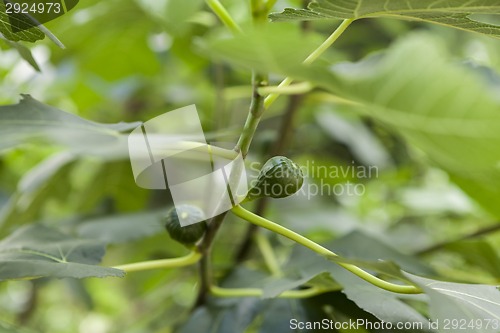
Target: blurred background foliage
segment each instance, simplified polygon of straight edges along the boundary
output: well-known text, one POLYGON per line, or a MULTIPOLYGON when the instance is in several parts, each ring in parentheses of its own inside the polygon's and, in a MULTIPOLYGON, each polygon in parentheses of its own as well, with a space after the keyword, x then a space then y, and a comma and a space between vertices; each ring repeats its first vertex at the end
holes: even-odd
MULTIPOLYGON (((67 46, 62 50, 48 40, 29 45, 41 71, 37 71, 0 40, 0 104, 16 104, 22 94, 29 94, 40 101, 90 120, 106 123, 144 121, 184 105, 197 104, 204 130, 219 141, 235 141, 246 116, 251 91, 249 70, 229 65, 211 56, 206 47, 207 40, 229 34, 201 0, 86 0, 66 15, 45 25, 67 46)), ((469 240, 451 241, 495 225, 495 220, 454 184, 447 173, 429 164, 419 150, 408 147, 402 137, 379 123, 351 113, 314 91, 301 98, 286 154, 300 164, 312 167, 361 165, 378 167, 377 177, 367 179, 310 177, 307 182, 333 185, 347 181, 364 184, 363 196, 329 195, 306 198, 297 196, 272 202, 266 215, 293 229, 321 242, 342 238, 357 230, 404 253, 414 254, 440 275, 451 280, 498 284, 500 239, 493 231, 469 240), (438 249, 432 246, 444 242, 438 249)), ((164 233, 159 217, 171 204, 168 192, 143 190, 135 185, 127 158, 67 156, 63 147, 32 142, 2 151, 0 159, 0 233, 5 236, 24 223, 40 222, 80 236, 100 239, 109 244, 104 266, 184 255, 185 250, 164 233)), ((17 332, 85 333, 142 332, 168 333, 188 317, 196 295, 197 269, 191 268, 130 273, 126 278, 11 281, 0 284, 0 331, 14 332, 9 323, 25 327, 17 332)), ((457 63, 465 63, 479 71, 485 66, 500 71, 500 43, 490 38, 421 23, 379 19, 357 21, 319 61, 326 64, 342 61, 356 61, 382 50, 416 30, 435 36, 450 52, 457 63)), ((251 149, 250 161, 264 162, 279 136, 278 131, 291 99, 283 96, 265 116, 251 149)), ((234 271, 232 260, 246 229, 244 222, 229 216, 215 246, 214 265, 220 277, 234 271)), ((241 25, 249 24, 249 8, 244 1, 226 0, 224 4, 241 25)), ((331 22, 318 21, 307 25, 312 41, 319 41, 334 29, 331 22)), ((293 254, 290 242, 271 235, 281 262, 287 262, 293 254)), ((264 270, 259 255, 254 253, 238 269, 264 270)), ((497 92, 500 84, 498 77, 484 70, 488 84, 497 92)), ((300 1, 278 1, 276 11, 287 6, 301 6, 300 1)), ((270 307, 271 314, 285 312, 278 301, 270 307)), ((195 319, 200 326, 209 319, 198 313, 195 319)), ((271 75, 271 82, 279 82, 281 75, 271 75)), ((245 279, 231 274, 243 287, 245 279)), ((250 308, 256 304, 239 300, 250 308)))

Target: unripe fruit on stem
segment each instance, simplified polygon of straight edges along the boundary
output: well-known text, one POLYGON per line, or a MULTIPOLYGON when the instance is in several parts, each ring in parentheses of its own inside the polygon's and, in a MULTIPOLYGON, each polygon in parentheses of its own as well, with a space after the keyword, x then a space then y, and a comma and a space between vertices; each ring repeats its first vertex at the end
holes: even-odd
POLYGON ((246 200, 251 200, 263 197, 282 198, 287 197, 297 192, 303 186, 304 177, 300 167, 288 158, 283 156, 275 156, 268 160, 261 169, 255 185, 249 191, 246 200))
POLYGON ((182 205, 176 208, 175 207, 169 210, 165 218, 165 227, 171 238, 185 245, 190 246, 197 242, 202 237, 206 230, 207 226, 205 221, 192 224, 189 223, 193 221, 198 221, 204 218, 203 212, 197 207, 189 205, 182 205), (182 227, 180 223, 180 220, 182 220, 184 224, 190 224, 182 227))

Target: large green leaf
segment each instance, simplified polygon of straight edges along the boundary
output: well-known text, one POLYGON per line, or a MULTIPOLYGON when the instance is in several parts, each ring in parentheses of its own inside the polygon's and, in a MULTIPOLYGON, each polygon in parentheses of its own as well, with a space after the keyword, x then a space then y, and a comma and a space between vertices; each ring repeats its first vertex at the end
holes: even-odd
POLYGON ((500 159, 500 105, 481 77, 470 68, 451 62, 439 39, 427 35, 417 34, 407 38, 391 47, 385 57, 352 65, 337 66, 335 78, 325 80, 322 84, 360 103, 355 109, 363 114, 371 116, 381 121, 398 132, 414 146, 424 152, 428 159, 450 173, 453 179, 474 198, 495 214, 500 215, 500 206, 497 201, 500 196, 500 171, 498 167, 500 159), (341 83, 330 84, 340 78, 341 83))
POLYGON ((500 26, 474 21, 468 17, 472 14, 500 14, 500 4, 495 0, 474 0, 470 1, 450 0, 374 0, 367 1, 359 0, 315 0, 308 5, 309 10, 286 8, 282 13, 269 15, 273 21, 286 21, 328 19, 355 19, 379 17, 385 17, 429 22, 464 30, 485 34, 500 39, 500 26))
POLYGON ((101 277, 113 276, 120 277, 124 276, 124 272, 113 268, 97 266, 106 251, 103 244, 97 241, 74 238, 58 231, 41 225, 30 225, 19 229, 8 237, 0 241, 0 280, 17 279, 26 279, 43 277, 72 278, 101 277))
POLYGON ((87 120, 44 104, 28 95, 24 95, 19 104, 0 106, 0 113, 0 150, 12 147, 29 141, 40 140, 71 147, 77 152, 81 152, 112 156, 117 155, 122 156, 127 154, 126 138, 119 134, 137 127, 140 123, 101 124, 87 120))
POLYGON ((439 332, 459 331, 464 330, 464 331, 481 333, 485 332, 498 332, 500 328, 500 292, 498 287, 486 285, 478 285, 462 284, 438 281, 407 274, 409 278, 419 285, 430 298, 430 313, 434 322, 439 322, 439 332), (449 325, 445 326, 447 321, 449 321, 449 325))

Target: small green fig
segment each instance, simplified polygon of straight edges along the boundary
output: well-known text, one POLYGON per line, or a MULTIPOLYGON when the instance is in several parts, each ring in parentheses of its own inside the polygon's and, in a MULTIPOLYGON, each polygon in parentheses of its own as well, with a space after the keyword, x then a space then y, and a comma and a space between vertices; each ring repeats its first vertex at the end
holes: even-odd
POLYGON ((185 245, 190 246, 197 242, 204 234, 207 228, 206 221, 199 222, 192 224, 191 223, 204 219, 204 213, 198 208, 191 205, 182 205, 175 208, 175 207, 169 210, 165 218, 165 227, 171 238, 185 245), (182 221, 185 226, 181 226, 180 221, 182 221))
POLYGON ((246 200, 251 200, 263 197, 282 198, 287 197, 299 191, 303 184, 304 178, 302 171, 298 165, 286 157, 282 156, 275 156, 268 160, 261 169, 255 184, 248 192, 246 200))

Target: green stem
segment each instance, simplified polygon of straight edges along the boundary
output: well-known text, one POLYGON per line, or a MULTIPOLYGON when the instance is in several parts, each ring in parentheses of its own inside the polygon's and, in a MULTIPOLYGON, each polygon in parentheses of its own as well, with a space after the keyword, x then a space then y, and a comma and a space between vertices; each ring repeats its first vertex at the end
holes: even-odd
POLYGON ((291 95, 300 94, 308 92, 315 87, 308 81, 303 82, 287 86, 268 86, 259 88, 258 91, 261 95, 276 93, 274 94, 287 95, 291 95))
POLYGON ((264 108, 263 106, 264 100, 263 96, 259 94, 258 89, 263 86, 266 82, 266 78, 262 75, 258 74, 254 72, 252 80, 253 92, 250 108, 243 130, 238 141, 236 145, 235 150, 241 152, 244 159, 247 154, 254 135, 260 121, 264 108))
MULTIPOLYGON (((344 33, 347 28, 355 19, 345 19, 339 26, 325 41, 306 58, 303 62, 303 64, 308 65, 312 63, 324 53, 340 36, 344 33)), ((280 95, 279 93, 274 93, 269 95, 265 98, 264 105, 266 109, 270 107, 276 100, 280 95)), ((281 88, 285 87, 289 85, 293 82, 293 79, 287 77, 277 86, 281 88)))
POLYGON ((279 277, 283 275, 280 266, 273 249, 267 237, 260 233, 257 233, 253 236, 260 251, 269 270, 273 276, 279 277))
POLYGON ((217 0, 206 0, 207 5, 208 5, 211 9, 223 23, 223 24, 231 30, 234 34, 238 34, 242 32, 242 30, 239 26, 233 19, 223 5, 217 0))
POLYGON ((122 270, 128 273, 132 272, 156 269, 163 268, 171 268, 187 266, 197 263, 201 259, 201 255, 198 251, 193 251, 185 256, 177 258, 147 261, 116 266, 113 267, 113 268, 122 270))
MULTIPOLYGON (((272 93, 267 96, 264 101, 264 108, 267 109, 275 102, 280 95, 279 93, 272 93)), ((276 87, 281 88, 283 88, 289 86, 293 81, 293 79, 289 77, 287 77, 276 87)))
MULTIPOLYGON (((227 298, 232 297, 262 297, 264 293, 262 289, 254 288, 223 288, 216 286, 212 286, 210 290, 211 294, 214 296, 227 298)), ((304 298, 308 298, 324 293, 338 290, 334 289, 322 289, 324 288, 311 287, 311 288, 300 290, 291 290, 285 291, 278 296, 278 298, 299 299, 304 298)))
MULTIPOLYGON (((255 214, 247 210, 240 206, 234 206, 231 211, 236 215, 249 222, 272 231, 288 238, 314 251, 319 254, 327 257, 332 256, 338 256, 337 254, 329 250, 305 237, 271 221, 255 214)), ((388 282, 372 275, 358 267, 354 265, 345 263, 337 263, 342 267, 368 282, 380 288, 397 293, 408 294, 417 294, 422 292, 418 287, 411 285, 400 285, 388 282)))
POLYGON ((208 224, 208 228, 202 240, 198 245, 198 251, 201 253, 202 257, 199 264, 200 282, 197 299, 195 303, 195 307, 200 306, 206 302, 206 297, 212 284, 212 272, 210 260, 211 252, 211 248, 214 241, 217 233, 219 229, 227 214, 227 211, 221 214, 212 218, 208 224))
POLYGON ((330 46, 334 44, 336 40, 340 37, 355 19, 345 19, 333 33, 316 49, 302 62, 306 65, 309 65, 319 58, 330 46))
MULTIPOLYGON (((212 244, 219 229, 223 222, 227 212, 225 212, 211 219, 207 231, 199 244, 199 249, 202 254, 202 258, 200 262, 200 275, 201 281, 195 307, 200 306, 206 302, 206 297, 212 282, 210 263, 211 249, 212 244)), ((263 111, 263 98, 258 94, 257 89, 265 82, 264 77, 258 74, 254 71, 252 78, 252 99, 248 116, 244 128, 236 145, 233 151, 237 154, 241 151, 243 158, 245 158, 263 111)), ((208 5, 233 33, 237 34, 242 31, 222 5, 217 0, 206 0, 208 5)), ((255 23, 260 19, 256 16, 259 13, 256 11, 260 4, 260 0, 252 0, 252 13, 255 23)), ((233 184, 233 180, 238 179, 241 173, 241 169, 237 168, 232 170, 229 179, 229 184, 233 184)))

